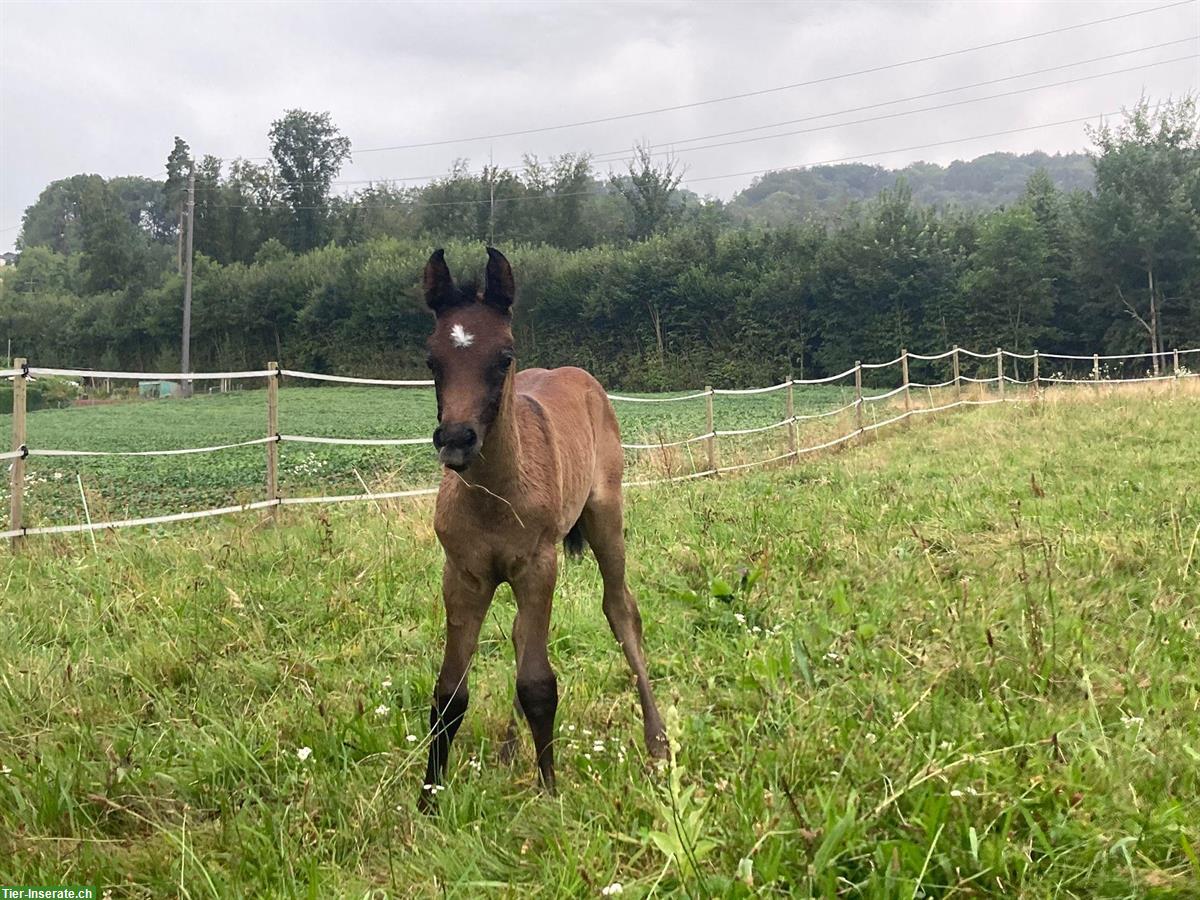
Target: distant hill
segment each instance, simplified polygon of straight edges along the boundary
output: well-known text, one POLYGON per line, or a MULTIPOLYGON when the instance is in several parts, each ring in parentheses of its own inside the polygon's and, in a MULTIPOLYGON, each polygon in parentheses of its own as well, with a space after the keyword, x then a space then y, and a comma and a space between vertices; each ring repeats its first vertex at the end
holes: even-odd
POLYGON ((915 201, 923 205, 979 209, 992 208, 1010 203, 1020 196, 1031 173, 1043 168, 1059 188, 1068 191, 1093 189, 1093 169, 1088 155, 1079 153, 1049 155, 1040 151, 1026 154, 991 153, 969 161, 956 161, 947 166, 918 162, 897 170, 857 163, 773 171, 757 179, 750 187, 736 195, 729 208, 737 218, 756 223, 774 225, 837 217, 852 202, 874 198, 880 191, 893 187, 901 176, 907 180, 915 201))

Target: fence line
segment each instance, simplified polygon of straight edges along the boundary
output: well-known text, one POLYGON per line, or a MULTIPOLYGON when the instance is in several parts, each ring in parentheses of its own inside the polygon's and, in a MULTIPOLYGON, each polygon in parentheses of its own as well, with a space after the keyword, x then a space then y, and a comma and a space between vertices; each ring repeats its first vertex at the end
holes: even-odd
POLYGON ((31 457, 143 457, 184 455, 215 452, 224 450, 264 444, 278 440, 278 437, 264 437, 235 443, 205 447, 142 451, 94 451, 54 449, 27 449, 26 456, 31 457))
MULTIPOLYGON (((15 368, 0 370, 0 379, 14 379, 12 449, 0 454, 0 461, 11 461, 10 528, 0 532, 0 540, 10 540, 15 548, 25 536, 75 533, 173 523, 264 509, 273 514, 284 506, 398 499, 436 494, 437 486, 396 491, 310 497, 278 497, 275 476, 279 442, 348 446, 412 446, 429 444, 429 438, 351 438, 282 434, 277 428, 279 376, 330 382, 391 387, 430 387, 433 381, 363 378, 289 370, 270 363, 267 369, 208 373, 150 373, 28 366, 25 359, 17 359, 15 368), (95 451, 28 447, 26 436, 26 381, 39 376, 151 380, 199 380, 266 379, 268 390, 268 429, 263 437, 234 443, 204 447, 132 451, 95 451), (22 517, 25 460, 31 457, 144 457, 201 454, 265 444, 268 454, 267 499, 223 507, 163 515, 81 524, 23 526, 22 517)), ((839 446, 864 435, 913 417, 958 408, 1037 399, 1043 384, 1102 385, 1169 381, 1200 376, 1182 368, 1179 357, 1200 352, 1200 348, 1133 354, 1083 356, 1045 353, 1020 354, 998 348, 994 353, 977 353, 957 346, 941 354, 924 355, 902 351, 899 357, 884 363, 862 363, 835 375, 814 379, 788 378, 781 383, 758 388, 705 390, 676 397, 641 397, 607 394, 615 402, 658 403, 706 399, 707 430, 702 434, 676 440, 651 443, 622 443, 623 449, 642 451, 662 450, 705 442, 708 467, 700 471, 624 483, 629 488, 686 481, 768 465, 839 446), (714 426, 714 395, 759 395, 786 389, 786 414, 782 420, 765 426, 740 429, 719 429, 714 426), (788 452, 766 458, 720 466, 718 438, 757 434, 788 427, 788 452), (793 387, 828 384, 854 375, 855 400, 833 410, 807 414, 794 413, 793 387), (1100 378, 1100 360, 1174 357, 1174 373, 1133 378, 1100 378), (796 424, 849 413, 854 413, 854 426, 849 432, 815 445, 796 447, 796 424), (903 384, 882 394, 863 396, 862 371, 889 367, 901 363, 903 384), (953 379, 932 384, 910 381, 908 360, 936 361, 950 357, 953 379), (1092 378, 1084 379, 1038 375, 1040 358, 1092 362, 1092 378), (904 412, 864 425, 864 405, 892 398, 904 392, 904 412), (977 379, 960 373, 960 355, 997 362, 996 376, 977 379), (1003 357, 1033 361, 1033 379, 1023 380, 1003 374, 1003 357), (996 386, 999 396, 989 399, 963 399, 962 382, 996 386), (934 406, 933 390, 955 387, 957 400, 934 406), (929 392, 930 406, 912 408, 910 389, 921 388, 929 392), (1031 392, 1015 397, 1005 396, 1005 384, 1033 387, 1031 392)))
POLYGON ((792 383, 790 379, 781 383, 764 387, 743 389, 713 389, 713 393, 719 395, 744 395, 768 393, 790 387, 792 383))
POLYGON ((154 381, 221 380, 265 378, 273 373, 269 369, 245 371, 198 373, 151 373, 62 368, 29 367, 28 375, 33 377, 42 376, 75 377, 80 378, 154 381))
POLYGON ((431 444, 430 438, 371 439, 367 438, 344 438, 279 434, 277 440, 284 442, 291 442, 315 444, 353 446, 410 446, 431 444))
POLYGON ((659 403, 685 401, 707 397, 709 394, 708 390, 677 397, 635 397, 612 394, 608 394, 609 400, 626 402, 659 403))
POLYGON ((285 369, 280 369, 279 374, 299 379, 379 386, 419 386, 426 387, 435 385, 433 380, 402 380, 367 378, 321 374, 285 369))

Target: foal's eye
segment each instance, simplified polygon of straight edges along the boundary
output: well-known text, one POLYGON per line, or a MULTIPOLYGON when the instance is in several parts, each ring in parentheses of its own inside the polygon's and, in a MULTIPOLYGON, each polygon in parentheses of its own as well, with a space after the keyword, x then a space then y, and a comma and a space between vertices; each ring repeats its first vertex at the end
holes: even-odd
POLYGON ((503 351, 498 361, 497 366, 500 371, 507 371, 513 362, 514 356, 511 351, 503 351))

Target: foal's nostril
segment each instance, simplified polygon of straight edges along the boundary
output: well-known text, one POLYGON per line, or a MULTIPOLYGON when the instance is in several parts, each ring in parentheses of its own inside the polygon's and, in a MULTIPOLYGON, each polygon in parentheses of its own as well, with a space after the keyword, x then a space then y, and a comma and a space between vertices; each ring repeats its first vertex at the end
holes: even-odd
POLYGON ((434 431, 433 440, 435 447, 440 450, 444 448, 459 450, 469 450, 475 446, 477 439, 477 433, 472 427, 460 424, 442 425, 434 431))

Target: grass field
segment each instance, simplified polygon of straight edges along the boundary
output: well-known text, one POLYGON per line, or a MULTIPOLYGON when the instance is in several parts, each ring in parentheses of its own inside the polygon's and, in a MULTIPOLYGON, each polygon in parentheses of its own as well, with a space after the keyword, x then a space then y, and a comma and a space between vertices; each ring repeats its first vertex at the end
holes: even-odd
MULTIPOLYGON (((93 520, 159 515, 260 500, 265 492, 265 449, 260 445, 205 454, 166 457, 70 458, 31 458, 26 467, 26 525, 82 522, 84 516, 77 474, 82 478, 93 520)), ((30 412, 27 443, 34 448, 100 451, 156 450, 237 443, 265 436, 266 393, 261 390, 201 396, 185 401, 130 401, 109 405, 30 412)), ((433 390, 365 387, 296 387, 290 384, 280 391, 279 421, 281 433, 344 438, 397 438, 430 437, 437 421, 433 390)), ((431 444, 405 447, 355 447, 286 443, 280 445, 280 489, 284 496, 362 493, 364 483, 377 492, 435 485, 440 473, 431 444)), ((650 443, 694 436, 707 432, 704 399, 675 403, 616 403, 626 443, 650 443)), ((715 397, 713 414, 718 428, 729 430, 767 425, 784 419, 784 394, 777 392, 763 395, 715 397)), ((631 473, 649 470, 658 475, 689 471, 704 453, 700 444, 666 455, 638 450, 627 455, 631 473)), ((796 388, 796 412, 836 409, 854 400, 853 386, 796 388)), ((754 436, 722 438, 727 454, 776 455, 786 449, 786 434, 780 430, 754 436)), ((800 426, 801 437, 827 433, 830 420, 800 426)), ((9 433, 11 416, 0 416, 0 436, 9 433)), ((7 481, 0 485, 0 502, 7 506, 7 481)))
MULTIPOLYGON (((1192 897, 1200 895, 1200 492, 1200 400, 1142 392, 1090 401, 988 407, 923 419, 863 445, 776 471, 629 492, 630 580, 641 598, 652 677, 678 750, 670 773, 647 764, 631 682, 601 613, 599 577, 591 559, 562 567, 550 650, 561 688, 558 797, 537 792, 529 744, 511 770, 495 759, 512 698, 511 599, 502 587, 472 674, 471 701, 437 819, 416 814, 429 698, 441 651, 440 560, 427 501, 283 513, 273 529, 255 517, 97 536, 31 540, 0 578, 0 883, 89 883, 111 887, 114 896, 596 897, 618 882, 625 896, 851 896, 1192 897)), ((195 436, 163 431, 163 443, 189 443, 195 436)))

